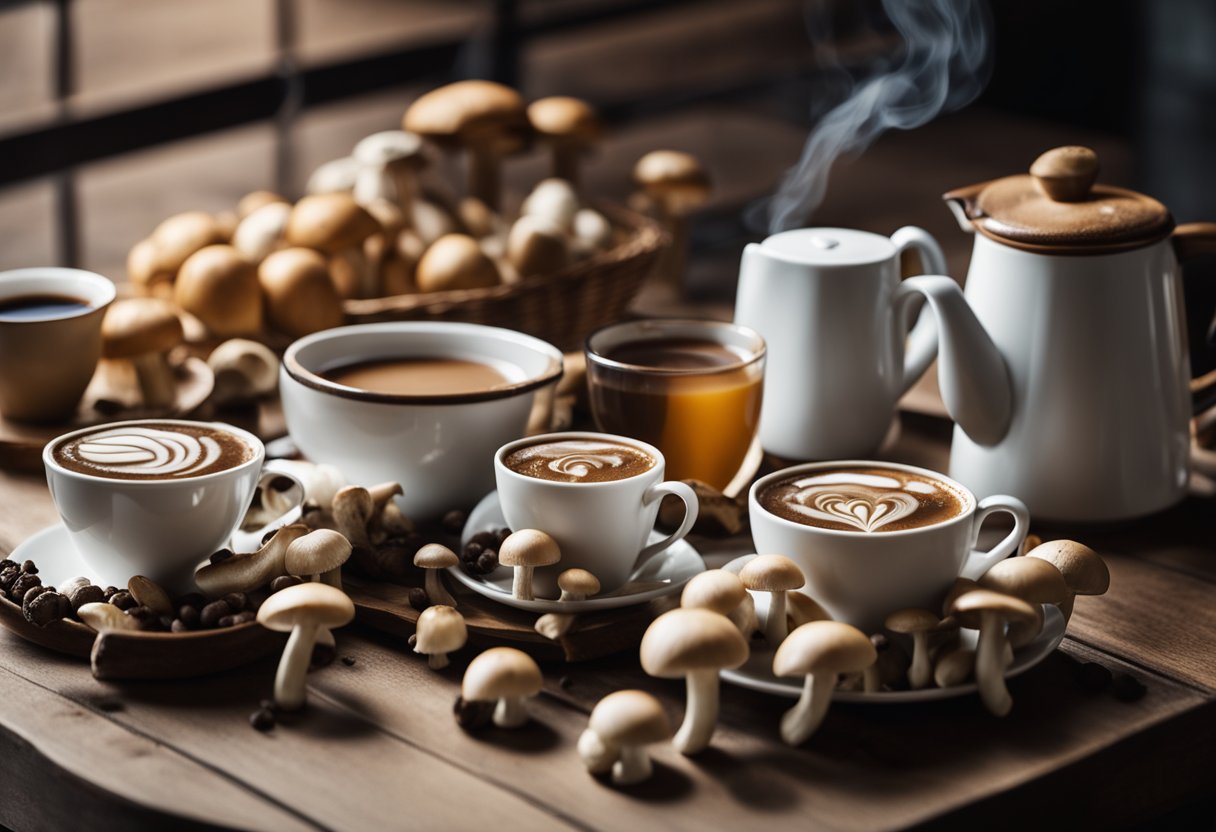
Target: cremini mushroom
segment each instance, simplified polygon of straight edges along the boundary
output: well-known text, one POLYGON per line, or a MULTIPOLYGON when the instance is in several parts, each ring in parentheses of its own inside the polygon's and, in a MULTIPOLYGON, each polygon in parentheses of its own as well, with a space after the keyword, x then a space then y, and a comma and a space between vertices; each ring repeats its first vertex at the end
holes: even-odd
POLYGON ((139 295, 167 298, 172 296, 175 273, 162 267, 155 242, 150 237, 138 242, 129 250, 126 261, 126 270, 129 280, 139 295))
MULTIPOLYGON (((582 601, 598 593, 601 587, 599 580, 589 571, 578 568, 563 570, 559 575, 557 581, 560 592, 559 602, 575 602, 582 601)), ((574 615, 570 613, 548 613, 539 617, 534 626, 536 631, 547 638, 555 640, 567 633, 574 622, 574 615)))
POLYGON ((706 748, 712 738, 719 710, 719 670, 739 667, 748 657, 748 644, 734 624, 724 616, 704 609, 686 609, 680 608, 663 613, 651 623, 644 635, 640 647, 640 658, 643 669, 650 675, 662 678, 685 677, 687 693, 686 713, 682 724, 672 743, 683 754, 693 754, 706 748))
POLYGON ((279 361, 275 353, 262 343, 253 340, 236 338, 227 340, 216 347, 208 357, 207 362, 215 377, 214 386, 210 399, 220 405, 248 403, 273 393, 277 387, 279 367, 279 361))
MULTIPOLYGON (((612 781, 619 785, 632 785, 646 780, 652 774, 652 764, 645 750, 645 746, 669 740, 672 735, 671 725, 660 703, 651 694, 638 690, 620 690, 607 695, 597 703, 590 716, 587 731, 595 735, 604 752, 589 755, 583 759, 591 771, 603 771, 606 760, 611 759, 612 781)), ((594 743, 580 739, 580 748, 593 749, 594 743)))
POLYGON ((421 137, 416 134, 399 130, 390 130, 372 134, 359 141, 351 154, 359 166, 353 190, 355 200, 365 206, 379 199, 388 200, 400 206, 403 211, 411 212, 417 190, 417 174, 426 164, 421 137))
POLYGON ((764 635, 770 646, 776 650, 788 632, 786 596, 788 591, 795 590, 805 585, 805 577, 800 568, 790 559, 782 555, 760 555, 747 563, 738 574, 747 589, 769 592, 771 598, 764 624, 764 635))
POLYGON ((513 224, 507 238, 506 258, 520 278, 552 274, 562 269, 569 263, 570 255, 567 240, 560 228, 543 218, 525 214, 513 224))
POLYGON ((112 604, 105 602, 92 602, 81 605, 76 611, 77 617, 85 624, 94 630, 101 632, 108 629, 131 630, 136 630, 140 627, 138 620, 112 604))
POLYGON ((638 159, 633 171, 634 179, 655 207, 659 219, 668 229, 672 238, 672 243, 655 269, 668 285, 678 288, 682 285, 688 246, 687 214, 703 205, 709 199, 710 189, 709 177, 695 157, 683 152, 657 149, 638 159))
POLYGON ((306 701, 305 678, 313 648, 320 632, 343 626, 353 619, 355 611, 353 603, 340 589, 322 583, 305 583, 284 589, 271 595, 258 609, 256 620, 264 627, 274 631, 291 633, 281 658, 275 680, 274 695, 275 703, 284 710, 298 710, 306 701))
POLYGON ((977 646, 975 674, 981 699, 990 712, 998 716, 1006 716, 1013 705, 1004 681, 1005 659, 1008 644, 1005 633, 1006 625, 1020 623, 1030 624, 1035 620, 1036 608, 1019 598, 985 589, 975 589, 960 595, 953 601, 950 611, 963 627, 980 630, 977 646))
POLYGON ((552 176, 565 180, 577 187, 579 183, 579 157, 594 145, 600 138, 601 126, 598 116, 592 107, 580 99, 564 96, 554 96, 536 100, 527 107, 527 115, 533 129, 539 138, 550 146, 552 154, 552 176))
POLYGON ((560 549, 556 541, 545 532, 532 529, 522 529, 512 533, 502 543, 499 550, 499 564, 514 568, 513 595, 516 599, 529 600, 534 599, 533 586, 533 574, 536 567, 548 566, 559 562, 561 557, 560 549))
POLYGON ((340 532, 326 529, 318 529, 300 537, 290 543, 286 550, 284 564, 287 574, 313 581, 318 581, 341 589, 341 566, 351 557, 352 545, 340 532))
POLYGON ((204 247, 190 256, 182 265, 175 282, 174 299, 180 308, 194 316, 215 336, 230 337, 258 333, 262 328, 262 296, 255 265, 229 245, 216 244, 204 247))
POLYGON ((684 586, 679 605, 684 608, 702 608, 725 616, 733 622, 745 639, 749 639, 759 628, 753 600, 736 574, 720 569, 710 569, 695 576, 684 586))
POLYGON ((1028 553, 1028 557, 1047 561, 1058 568, 1069 590, 1069 595, 1058 605, 1066 623, 1071 617, 1076 595, 1102 595, 1109 589, 1110 573, 1103 559, 1091 548, 1071 540, 1054 540, 1036 547, 1028 553))
POLYGON ((310 195, 322 195, 334 193, 351 193, 356 185, 360 164, 353 157, 349 156, 332 160, 317 167, 310 176, 306 184, 306 193, 310 195))
POLYGON ((292 524, 279 528, 256 552, 236 555, 203 566, 196 571, 194 577, 196 585, 209 598, 218 598, 233 592, 247 592, 266 585, 275 578, 286 575, 285 557, 288 546, 297 539, 309 533, 308 527, 302 524, 292 524))
POLYGON ((439 574, 448 568, 458 566, 460 562, 459 557, 449 548, 440 544, 432 543, 423 546, 414 554, 413 564, 425 571, 425 589, 428 599, 432 605, 444 605, 455 608, 457 600, 444 588, 439 574))
POLYGON ((461 696, 465 701, 480 702, 498 701, 493 716, 494 725, 504 728, 514 728, 525 724, 529 718, 526 700, 538 694, 543 684, 543 677, 535 661, 522 651, 507 647, 493 647, 481 653, 469 664, 462 681, 461 696))
POLYGON ((283 202, 268 202, 243 218, 238 225, 232 237, 231 245, 247 259, 258 264, 282 243, 292 208, 290 204, 283 202))
POLYGON ((798 703, 782 717, 780 731, 783 741, 795 747, 808 739, 820 725, 827 711, 839 674, 862 672, 876 661, 877 653, 869 638, 859 630, 847 624, 831 621, 814 621, 797 628, 778 647, 773 660, 773 673, 778 677, 805 676, 803 691, 798 703))
POLYGON ((913 644, 912 662, 908 672, 909 685, 914 690, 928 687, 933 679, 933 667, 930 654, 929 636, 936 631, 941 621, 936 614, 928 610, 916 608, 908 608, 888 614, 884 622, 885 628, 892 632, 911 636, 913 644))
POLYGON ((368 527, 375 510, 375 504, 369 491, 361 486, 345 486, 334 495, 332 506, 333 518, 338 531, 348 539, 354 547, 370 547, 368 527))
POLYGON ((145 407, 156 409, 171 405, 176 397, 176 386, 173 370, 167 359, 168 352, 183 341, 184 336, 181 322, 170 303, 159 298, 145 297, 115 301, 107 310, 102 325, 102 357, 109 360, 129 361, 134 368, 142 402, 145 407))
POLYGON ((270 327, 288 336, 298 337, 342 325, 344 318, 340 297, 330 275, 329 265, 325 258, 315 250, 301 247, 293 247, 276 251, 265 258, 258 268, 258 279, 264 296, 266 319, 270 327))
POLYGON ((363 243, 370 236, 380 231, 380 224, 347 193, 329 193, 306 196, 295 204, 288 222, 285 237, 289 245, 316 249, 330 256, 331 268, 339 293, 346 297, 371 297, 376 295, 375 276, 363 252, 363 243), (338 262, 344 263, 350 277, 348 281, 339 282, 335 268, 338 262))
POLYGON ((1007 636, 1012 647, 1017 648, 1026 645, 1035 638, 1041 630, 1044 621, 1040 605, 1045 604, 1061 605, 1069 596, 1069 589, 1060 571, 1051 563, 1043 559, 1023 557, 1011 557, 992 566, 978 581, 980 587, 1015 596, 1029 603, 1039 611, 1034 621, 1012 625, 1007 636))
POLYGON ((174 215, 161 222, 149 237, 155 248, 157 260, 154 272, 175 275, 189 257, 205 247, 223 242, 222 230, 212 215, 199 211, 192 211, 174 215))
POLYGON ((499 284, 499 272, 493 261, 485 255, 477 241, 468 235, 452 233, 442 236, 427 248, 418 263, 415 280, 420 291, 429 292, 492 287, 499 284))
POLYGON ((288 200, 282 195, 272 191, 260 189, 248 193, 241 197, 237 204, 237 215, 239 219, 244 219, 265 205, 273 203, 289 204, 288 200))
POLYGON ((428 607, 420 614, 417 622, 414 652, 428 656, 428 665, 434 669, 441 669, 449 665, 448 654, 460 649, 464 646, 467 640, 467 628, 463 616, 451 606, 441 604, 428 607))

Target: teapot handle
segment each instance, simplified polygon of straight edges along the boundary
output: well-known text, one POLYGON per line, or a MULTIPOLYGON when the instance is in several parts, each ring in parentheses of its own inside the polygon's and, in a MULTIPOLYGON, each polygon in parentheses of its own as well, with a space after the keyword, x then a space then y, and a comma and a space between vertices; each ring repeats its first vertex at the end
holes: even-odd
POLYGON ((1177 259, 1181 262, 1199 256, 1216 254, 1216 223, 1204 222, 1197 222, 1180 225, 1176 227, 1170 238, 1177 259))
MULTIPOLYGON (((935 317, 919 303, 907 303, 907 315, 919 313, 919 318, 908 332, 900 394, 905 393, 926 371, 938 354, 938 336, 935 317)), ((946 261, 941 248, 933 236, 923 229, 913 226, 906 226, 896 231, 890 238, 900 254, 912 248, 921 258, 922 274, 946 274, 946 261)))

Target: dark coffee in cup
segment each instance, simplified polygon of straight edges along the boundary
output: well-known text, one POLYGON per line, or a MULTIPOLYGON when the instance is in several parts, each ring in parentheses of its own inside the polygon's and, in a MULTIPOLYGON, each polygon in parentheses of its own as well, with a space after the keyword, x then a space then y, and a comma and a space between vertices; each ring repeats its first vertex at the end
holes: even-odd
POLYGON ((970 504, 969 498, 944 481, 901 469, 877 467, 842 467, 819 469, 777 481, 763 488, 756 496, 761 508, 777 516, 799 524, 845 532, 874 533, 901 531, 939 524, 964 514, 970 504))
POLYGON ((0 321, 29 321, 53 319, 74 316, 90 310, 94 307, 88 301, 65 295, 40 293, 16 296, 0 299, 0 321))
POLYGON ((252 459, 256 452, 240 437, 212 425, 150 422, 111 428, 103 427, 94 432, 75 436, 54 447, 51 455, 57 464, 70 471, 99 477, 126 480, 169 480, 196 477, 234 468, 252 459))
POLYGON ((631 478, 652 469, 657 461, 643 450, 628 445, 588 439, 578 439, 553 442, 544 442, 519 448, 506 455, 502 461, 505 466, 518 474, 548 481, 583 484, 606 482, 631 478))

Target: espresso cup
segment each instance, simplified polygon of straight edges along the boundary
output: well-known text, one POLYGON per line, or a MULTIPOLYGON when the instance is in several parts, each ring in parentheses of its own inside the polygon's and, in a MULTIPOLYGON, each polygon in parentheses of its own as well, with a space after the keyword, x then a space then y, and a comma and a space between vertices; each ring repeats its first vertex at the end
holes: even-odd
POLYGON ((557 576, 566 569, 581 568, 594 574, 601 584, 601 593, 609 593, 625 584, 631 572, 687 535, 698 515, 698 500, 690 487, 678 481, 663 481, 666 463, 661 452, 652 445, 626 437, 609 434, 568 432, 542 435, 507 443, 493 457, 499 499, 508 527, 514 530, 529 528, 544 531, 557 540, 562 558, 556 565, 536 569, 533 582, 538 596, 557 597, 557 576), (586 447, 587 443, 621 446, 652 461, 648 468, 619 479, 601 479, 594 482, 544 479, 511 469, 506 460, 523 449, 553 443, 570 443, 570 452, 545 457, 545 463, 568 471, 613 466, 608 453, 586 447), (685 505, 685 516, 674 533, 647 546, 662 499, 675 494, 685 505))
MULTIPOLYGON (((73 543, 95 583, 123 587, 133 575, 143 575, 173 590, 193 590, 193 570, 214 552, 226 546, 246 514, 257 488, 276 478, 291 476, 275 471, 263 471, 265 449, 258 437, 228 424, 157 419, 120 422, 73 431, 49 442, 42 452, 51 497, 73 543), (209 458, 203 437, 210 437, 226 450, 208 466, 196 462, 209 458), (85 471, 79 461, 86 454, 85 461, 97 459, 100 465, 85 471)), ((288 512, 300 504, 304 490, 294 479, 288 512)))
POLYGON ((833 617, 870 633, 879 631, 887 614, 913 606, 937 611, 956 577, 977 579, 996 563, 1014 553, 1026 534, 1029 518, 1025 505, 1013 497, 998 494, 980 501, 961 484, 931 470, 896 463, 852 460, 808 464, 787 468, 761 478, 751 488, 747 502, 756 552, 786 555, 798 564, 807 579, 803 591, 820 603, 833 617), (983 521, 994 512, 1005 512, 1014 518, 1013 530, 988 551, 974 550, 983 521), (775 486, 789 482, 777 502, 775 486))
POLYGON ((0 414, 17 421, 52 422, 66 419, 74 412, 92 377, 101 353, 101 325, 106 309, 116 296, 114 284, 100 275, 76 269, 42 267, 0 272, 0 414))

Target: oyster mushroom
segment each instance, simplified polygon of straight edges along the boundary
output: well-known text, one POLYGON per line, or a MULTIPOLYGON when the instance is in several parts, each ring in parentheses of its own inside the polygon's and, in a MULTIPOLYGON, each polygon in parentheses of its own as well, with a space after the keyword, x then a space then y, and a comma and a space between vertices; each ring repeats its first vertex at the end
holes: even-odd
POLYGON ((1079 595, 1102 595, 1109 589, 1110 573, 1104 561, 1093 549, 1071 540, 1056 540, 1040 545, 1027 553, 1027 557, 1044 560, 1057 567, 1064 579, 1070 594, 1058 605, 1066 623, 1071 619, 1075 597, 1079 595))
POLYGON ((319 581, 341 590, 341 566, 351 557, 352 545, 340 532, 326 529, 318 529, 293 540, 286 549, 284 564, 287 574, 313 581, 319 581))
POLYGON ((912 662, 908 672, 909 685, 914 690, 928 687, 933 679, 933 667, 930 656, 929 639, 931 633, 935 632, 941 622, 936 614, 928 610, 913 608, 908 608, 892 613, 885 618, 884 627, 891 632, 912 636, 913 650, 912 662))
POLYGON ((805 577, 800 568, 790 559, 782 555, 759 555, 744 565, 738 575, 747 589, 768 592, 772 595, 764 624, 764 635, 770 646, 776 650, 788 632, 786 593, 795 590, 805 585, 805 577))
POLYGON ((301 247, 291 247, 269 254, 258 267, 258 279, 264 296, 267 323, 274 329, 288 336, 298 337, 342 325, 345 319, 338 291, 331 278, 329 265, 325 258, 315 250, 301 247))
POLYGON ((681 608, 701 608, 726 616, 739 630, 741 635, 747 640, 760 628, 755 610, 754 601, 737 575, 720 569, 711 569, 694 576, 685 586, 681 594, 680 604, 681 608))
POLYGON ((279 366, 278 357, 265 345, 255 341, 237 338, 228 340, 217 346, 208 357, 207 362, 215 377, 214 387, 210 399, 217 404, 224 405, 248 403, 273 393, 277 387, 279 366))
MULTIPOLYGON (((566 569, 559 574, 557 581, 560 592, 559 602, 578 602, 598 593, 601 587, 600 582, 592 573, 578 568, 566 569)), ((574 622, 574 615, 570 613, 549 613, 539 617, 534 626, 536 631, 547 638, 555 640, 567 633, 574 622)))
POLYGON ((414 652, 428 656, 428 665, 434 669, 441 669, 449 665, 448 654, 460 649, 464 646, 467 640, 467 628, 463 616, 451 606, 439 604, 429 607, 420 614, 417 622, 414 652))
POLYGON ((219 244, 205 247, 191 255, 182 265, 175 282, 174 299, 178 306, 195 317, 215 336, 229 337, 253 334, 260 331, 262 323, 262 295, 255 266, 231 246, 219 244))
POLYGON ((167 359, 167 353, 183 341, 184 336, 181 322, 170 303, 159 298, 146 297, 115 301, 107 310, 102 325, 102 357, 109 360, 130 362, 134 369, 143 405, 149 408, 163 408, 173 403, 176 397, 176 387, 173 370, 167 359))
MULTIPOLYGON (((603 752, 583 758, 590 770, 605 770, 605 762, 611 758, 612 781, 619 785, 632 785, 648 779, 654 769, 644 747, 671 739, 672 730, 669 720, 660 703, 651 694, 638 690, 620 690, 606 696, 597 703, 590 716, 587 731, 594 735, 603 752)), ((580 749, 591 749, 594 744, 580 738, 580 749)))
POLYGON ((535 661, 524 652, 508 647, 493 647, 478 655, 469 665, 463 677, 461 692, 462 699, 469 702, 486 702, 497 701, 493 716, 494 725, 504 728, 520 727, 529 720, 526 700, 538 694, 543 684, 543 677, 535 661))
POLYGON ((780 731, 783 741, 792 746, 799 745, 811 736, 821 723, 828 710, 832 694, 840 674, 863 671, 877 660, 877 653, 869 638, 855 627, 835 621, 814 621, 797 628, 778 647, 773 660, 773 673, 780 677, 805 675, 803 693, 797 704, 783 715, 780 731))
POLYGON ((514 567, 513 596, 518 599, 531 601, 534 597, 533 588, 533 574, 536 567, 549 566, 560 561, 561 554, 557 542, 549 535, 542 531, 530 529, 522 529, 511 534, 503 542, 499 550, 499 564, 514 567))
POLYGON ((275 680, 274 699, 277 705, 284 710, 299 710, 306 701, 305 678, 313 648, 321 632, 346 625, 353 619, 355 611, 353 603, 340 589, 321 583, 305 583, 283 589, 273 594, 259 607, 256 620, 266 629, 291 633, 281 658, 275 680))
POLYGON ((425 571, 425 589, 429 602, 433 605, 445 605, 453 608, 457 606, 456 599, 444 588, 439 574, 444 570, 459 565, 459 557, 448 547, 433 543, 422 546, 415 554, 413 560, 414 565, 425 571))
POLYGON ((255 553, 237 554, 217 562, 204 565, 195 572, 195 584, 209 598, 218 598, 233 592, 247 592, 266 585, 275 578, 286 575, 285 559, 287 548, 292 542, 309 533, 308 527, 302 524, 293 524, 279 528, 255 553))
POLYGON ((536 100, 527 107, 527 115, 533 129, 541 140, 550 146, 552 155, 552 171, 554 177, 565 180, 577 187, 579 183, 579 157, 592 147, 599 139, 602 131, 598 116, 590 105, 580 99, 564 96, 554 96, 536 100))
POLYGON ((985 589, 975 589, 958 596, 952 603, 950 611, 963 627, 980 630, 976 651, 975 675, 981 699, 990 712, 998 716, 1007 715, 1012 706, 1012 700, 1005 685, 1004 676, 1006 652, 1009 648, 1005 633, 1006 625, 1020 623, 1030 624, 1035 620, 1036 608, 1019 598, 985 589))

